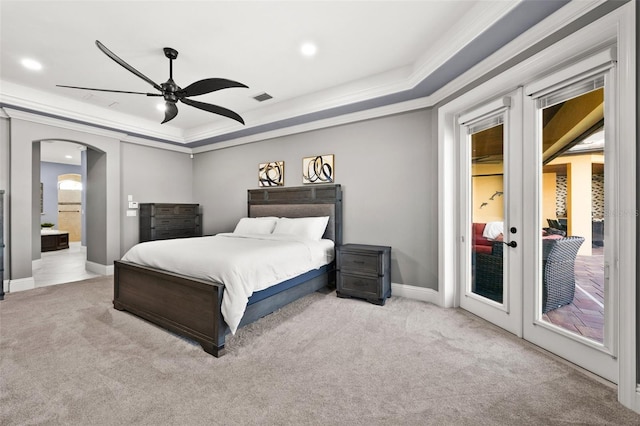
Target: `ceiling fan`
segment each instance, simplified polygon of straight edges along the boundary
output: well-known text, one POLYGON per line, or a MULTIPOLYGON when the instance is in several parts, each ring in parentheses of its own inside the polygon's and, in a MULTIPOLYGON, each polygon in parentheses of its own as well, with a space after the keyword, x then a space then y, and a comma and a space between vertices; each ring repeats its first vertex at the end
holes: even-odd
POLYGON ((183 89, 174 82, 172 74, 172 61, 177 58, 178 53, 175 49, 167 47, 163 49, 166 57, 170 60, 169 69, 169 79, 164 83, 158 84, 153 81, 120 58, 103 45, 100 41, 96 40, 96 44, 99 49, 118 64, 153 86, 161 93, 151 93, 92 88, 62 85, 56 85, 60 87, 108 92, 135 94, 140 94, 148 96, 162 96, 165 100, 165 117, 162 124, 174 119, 178 113, 178 109, 176 105, 178 101, 193 107, 230 118, 244 124, 242 117, 233 111, 219 106, 189 99, 189 97, 201 95, 228 88, 237 87, 249 87, 241 83, 223 78, 210 78, 196 81, 183 89))

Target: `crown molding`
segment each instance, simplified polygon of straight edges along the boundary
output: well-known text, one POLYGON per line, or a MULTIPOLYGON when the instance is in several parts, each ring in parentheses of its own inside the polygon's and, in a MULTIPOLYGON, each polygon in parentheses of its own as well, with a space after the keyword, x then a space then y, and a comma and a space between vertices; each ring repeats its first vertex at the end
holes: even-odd
POLYGON ((46 125, 52 126, 99 136, 111 138, 126 142, 173 151, 192 154, 192 149, 188 147, 150 140, 123 132, 105 129, 89 124, 78 123, 37 113, 20 110, 9 107, 2 107, 0 110, 7 118, 16 119, 46 125))
MULTIPOLYGON (((336 108, 344 107, 358 102, 369 101, 375 98, 394 94, 411 88, 409 80, 410 67, 402 67, 367 78, 337 86, 320 92, 301 96, 261 108, 254 109, 244 113, 245 120, 248 124, 241 130, 248 130, 275 122, 292 119, 302 116, 336 108)), ((185 132, 185 143, 192 143, 224 135, 238 130, 237 127, 204 126, 185 132)))
POLYGON ((83 124, 75 122, 36 113, 20 110, 5 106, 2 108, 9 118, 13 119, 17 119, 30 122, 47 125, 90 134, 121 140, 126 136, 126 133, 105 129, 88 124, 83 124))
POLYGON ((166 150, 189 154, 193 154, 193 149, 189 147, 176 144, 172 144, 164 142, 160 142, 133 135, 126 134, 121 140, 123 142, 166 150))
POLYGON ((314 121, 248 136, 242 137, 227 141, 202 146, 193 148, 193 154, 206 152, 235 146, 242 145, 295 134, 352 123, 415 110, 430 108, 433 104, 429 96, 412 100, 365 110, 314 121))
POLYGON ((440 39, 436 46, 423 54, 415 63, 413 72, 409 79, 409 84, 413 87, 418 84, 459 52, 479 35, 484 32, 520 4, 523 0, 504 2, 482 2, 472 7, 459 22, 442 36, 447 39, 440 39), (442 49, 443 44, 449 47, 446 49, 442 49))
POLYGON ((127 133, 143 135, 152 138, 178 143, 184 143, 184 138, 180 129, 173 127, 160 127, 160 124, 128 115, 114 110, 94 105, 90 105, 43 91, 27 87, 10 82, 0 80, 0 103, 33 111, 37 111, 43 114, 98 126, 109 129, 116 129, 127 133))
POLYGON ((435 104, 439 103, 493 70, 512 59, 559 29, 573 22, 607 1, 608 0, 587 0, 583 1, 572 1, 528 30, 445 86, 435 92, 431 95, 435 104))

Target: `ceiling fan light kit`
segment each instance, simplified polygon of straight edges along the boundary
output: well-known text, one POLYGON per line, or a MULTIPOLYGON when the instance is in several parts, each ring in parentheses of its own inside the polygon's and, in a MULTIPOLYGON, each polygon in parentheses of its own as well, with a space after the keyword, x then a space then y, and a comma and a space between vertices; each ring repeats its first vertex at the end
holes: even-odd
POLYGON ((243 84, 235 81, 222 78, 210 78, 197 81, 183 89, 173 81, 173 61, 178 57, 178 51, 169 47, 163 48, 164 54, 169 60, 169 80, 159 85, 127 63, 108 49, 100 41, 96 40, 96 46, 111 59, 158 90, 161 93, 151 93, 128 91, 61 85, 56 85, 59 87, 108 92, 134 94, 140 94, 148 96, 162 96, 165 101, 165 116, 162 125, 176 117, 178 110, 176 103, 179 101, 185 104, 205 111, 224 116, 245 124, 241 116, 233 111, 223 107, 190 99, 189 97, 201 95, 228 88, 237 87, 248 88, 243 84))

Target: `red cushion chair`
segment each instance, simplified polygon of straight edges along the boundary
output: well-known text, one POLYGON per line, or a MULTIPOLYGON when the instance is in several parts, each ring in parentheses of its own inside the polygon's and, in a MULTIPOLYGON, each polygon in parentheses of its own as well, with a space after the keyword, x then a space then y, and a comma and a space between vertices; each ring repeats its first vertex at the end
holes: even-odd
POLYGON ((486 223, 472 223, 472 242, 473 252, 480 253, 491 254, 492 250, 493 242, 483 237, 483 233, 486 225, 486 223))

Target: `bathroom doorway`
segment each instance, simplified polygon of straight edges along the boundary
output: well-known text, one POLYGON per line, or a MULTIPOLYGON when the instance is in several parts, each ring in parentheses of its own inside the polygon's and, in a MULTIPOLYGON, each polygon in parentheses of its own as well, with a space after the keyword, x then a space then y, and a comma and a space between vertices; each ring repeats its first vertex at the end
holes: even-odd
POLYGON ((41 142, 40 157, 40 180, 42 184, 42 204, 41 217, 42 231, 41 257, 33 266, 33 275, 36 287, 40 287, 90 278, 99 275, 86 269, 87 258, 86 227, 86 190, 87 186, 86 157, 87 147, 81 144, 68 141, 46 140, 41 142), (53 239, 56 235, 61 235, 69 244, 44 244, 44 238, 53 239))

